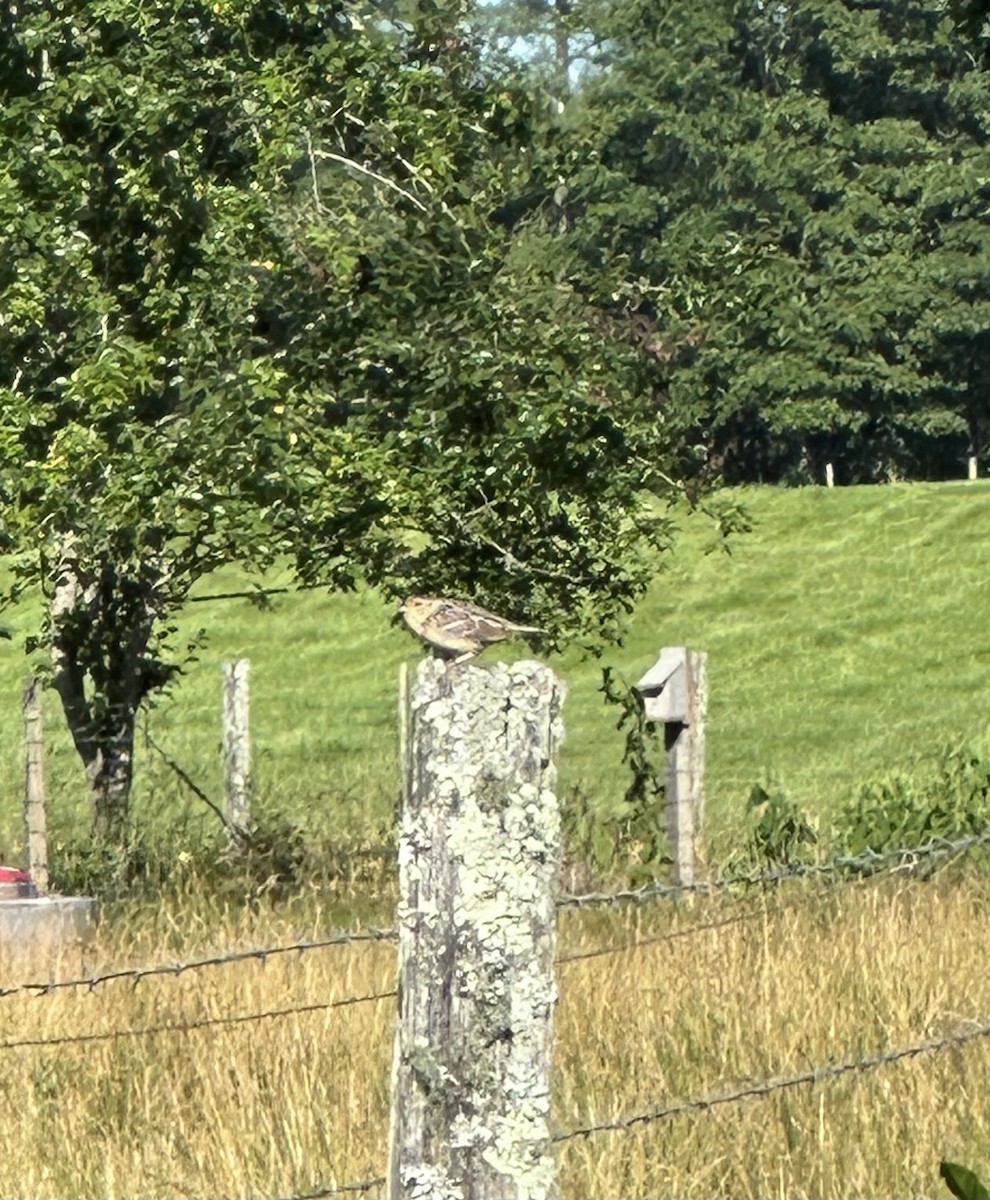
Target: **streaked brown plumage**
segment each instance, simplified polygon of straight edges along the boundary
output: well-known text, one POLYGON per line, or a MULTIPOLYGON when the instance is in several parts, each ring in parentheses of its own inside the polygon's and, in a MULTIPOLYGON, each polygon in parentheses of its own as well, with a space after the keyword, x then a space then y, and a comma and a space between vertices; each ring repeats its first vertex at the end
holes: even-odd
POLYGON ((510 639, 519 635, 544 633, 541 629, 515 624, 471 603, 451 599, 414 597, 407 600, 399 610, 409 629, 429 645, 460 662, 472 657, 489 645, 510 639))

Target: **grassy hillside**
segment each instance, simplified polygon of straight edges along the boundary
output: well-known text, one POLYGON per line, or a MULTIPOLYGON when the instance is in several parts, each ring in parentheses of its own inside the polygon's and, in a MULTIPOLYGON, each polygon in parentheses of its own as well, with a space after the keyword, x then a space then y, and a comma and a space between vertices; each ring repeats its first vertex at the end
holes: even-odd
MULTIPOLYGON (((685 518, 683 538, 636 613, 626 642, 595 661, 570 652, 555 662, 570 684, 562 791, 580 787, 605 809, 619 803, 625 782, 615 718, 598 693, 604 663, 634 682, 665 645, 687 643, 709 652, 711 687, 708 783, 709 830, 720 840, 736 826, 751 784, 769 768, 807 808, 825 815, 860 781, 932 753, 945 739, 982 733, 990 710, 990 628, 986 615, 990 570, 990 483, 859 488, 743 491, 755 529, 737 539, 732 555, 712 551, 713 535, 700 517, 685 518)), ((399 662, 415 662, 421 652, 407 634, 389 624, 390 610, 373 594, 334 597, 312 592, 281 597, 264 613, 241 599, 189 604, 181 624, 183 637, 205 627, 209 639, 181 682, 148 718, 150 734, 210 794, 219 796, 219 662, 242 654, 252 660, 252 718, 260 804, 327 832, 373 837, 387 819, 395 794, 395 684, 399 662)), ((9 767, 0 781, 0 857, 16 856, 20 834, 20 689, 28 665, 15 642, 3 644, 0 667, 0 748, 9 767)), ((85 817, 80 771, 67 743, 55 698, 49 693, 47 762, 53 836, 85 817)), ((152 750, 141 744, 136 802, 140 813, 213 821, 152 750)), ((235 590, 244 578, 232 569, 207 581, 199 595, 235 590)), ((30 613, 4 613, 5 623, 23 631, 30 627, 30 613)))

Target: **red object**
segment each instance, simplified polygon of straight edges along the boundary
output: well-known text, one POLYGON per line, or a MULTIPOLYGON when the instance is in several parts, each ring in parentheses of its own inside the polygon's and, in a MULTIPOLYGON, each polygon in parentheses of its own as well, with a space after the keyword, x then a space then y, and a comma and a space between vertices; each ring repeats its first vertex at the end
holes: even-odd
POLYGON ((0 883, 30 883, 31 879, 29 872, 14 867, 6 866, 0 866, 0 883))

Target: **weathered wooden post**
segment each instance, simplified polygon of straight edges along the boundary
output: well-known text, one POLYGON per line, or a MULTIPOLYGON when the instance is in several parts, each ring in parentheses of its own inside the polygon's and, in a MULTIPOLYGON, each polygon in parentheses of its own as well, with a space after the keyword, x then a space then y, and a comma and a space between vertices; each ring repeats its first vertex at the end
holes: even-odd
POLYGON ((53 972, 66 955, 79 952, 94 936, 98 914, 98 903, 93 897, 49 895, 50 886, 43 764, 44 756, 42 701, 43 690, 40 679, 32 678, 25 683, 23 695, 25 758, 25 787, 24 810, 30 885, 18 883, 25 893, 3 898, 0 902, 0 973, 9 978, 15 970, 39 978, 44 973, 53 972))
POLYGON ((830 489, 834 487, 834 469, 832 463, 826 463, 825 468, 826 487, 830 489))
POLYGON ((555 756, 563 735, 561 712, 565 686, 546 666, 530 661, 484 669, 433 658, 422 661, 409 699, 403 768, 404 801, 399 853, 399 1019, 393 1064, 393 1098, 388 1193, 390 1200, 543 1200, 554 1195, 554 1167, 548 1140, 550 1054, 554 1000, 555 887, 560 851, 555 756))
POLYGON ((41 681, 35 676, 26 681, 23 694, 25 769, 24 813, 27 848, 27 866, 37 896, 48 895, 49 885, 48 849, 44 768, 42 689, 41 681))
POLYGON ((968 456, 967 471, 967 477, 969 481, 975 481, 978 477, 978 460, 976 455, 972 454, 968 456))
POLYGON ((251 781, 249 711, 249 659, 222 663, 223 681, 223 752, 225 771, 225 790, 227 819, 234 838, 239 834, 248 834, 250 827, 251 781))
POLYGON ((636 685, 643 698, 647 719, 663 723, 666 758, 666 819, 668 836, 674 857, 675 879, 679 885, 690 886, 696 881, 703 816, 704 800, 705 722, 707 710, 707 654, 684 647, 664 647, 656 663, 636 685))

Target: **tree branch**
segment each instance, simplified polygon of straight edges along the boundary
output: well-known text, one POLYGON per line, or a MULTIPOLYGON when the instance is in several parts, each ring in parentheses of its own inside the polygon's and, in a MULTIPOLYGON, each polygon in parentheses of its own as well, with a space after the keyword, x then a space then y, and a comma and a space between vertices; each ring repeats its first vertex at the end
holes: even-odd
POLYGON ((428 213, 428 208, 418 198, 404 189, 392 180, 349 158, 331 151, 321 150, 314 152, 315 156, 337 162, 363 174, 373 179, 396 192, 411 202, 423 213, 428 213))

